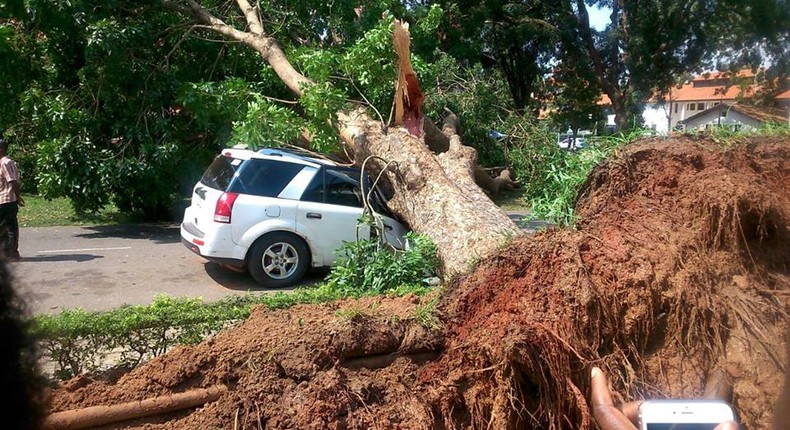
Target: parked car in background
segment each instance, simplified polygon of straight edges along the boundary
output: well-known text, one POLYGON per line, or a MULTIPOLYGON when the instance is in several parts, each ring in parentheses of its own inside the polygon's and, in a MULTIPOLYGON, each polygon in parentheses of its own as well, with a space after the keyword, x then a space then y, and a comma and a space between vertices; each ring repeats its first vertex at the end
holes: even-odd
POLYGON ((586 131, 580 131, 579 134, 574 135, 572 131, 565 133, 557 133, 557 144, 559 148, 574 151, 572 150, 582 149, 587 147, 587 138, 590 133, 586 131))
MULTIPOLYGON (((366 201, 360 181, 361 173, 358 168, 341 166, 334 162, 297 149, 267 148, 257 152, 245 149, 233 148, 221 151, 194 187, 190 206, 185 209, 181 230, 182 241, 187 248, 210 261, 246 269, 259 284, 268 288, 283 288, 297 283, 310 267, 331 267, 336 259, 335 253, 345 242, 370 238, 371 226, 359 222, 366 201)), ((380 191, 371 189, 367 176, 362 176, 369 204, 377 220, 383 228, 383 239, 395 248, 404 249, 407 229, 388 212, 380 191)))

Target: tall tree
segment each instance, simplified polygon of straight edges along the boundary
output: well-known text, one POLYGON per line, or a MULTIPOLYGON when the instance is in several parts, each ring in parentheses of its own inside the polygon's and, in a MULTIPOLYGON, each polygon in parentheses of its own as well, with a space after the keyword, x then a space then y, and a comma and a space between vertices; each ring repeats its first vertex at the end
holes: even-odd
POLYGON ((479 62, 485 66, 499 69, 507 82, 515 109, 521 112, 528 112, 536 116, 542 104, 545 92, 544 77, 549 72, 551 60, 555 54, 555 44, 558 40, 558 29, 550 22, 555 10, 555 3, 546 1, 532 2, 514 0, 495 0, 475 1, 438 1, 447 12, 439 36, 441 49, 460 59, 464 59, 472 64, 479 62))
POLYGON ((573 28, 560 24, 562 30, 557 52, 557 64, 552 71, 549 88, 550 94, 550 117, 555 126, 564 131, 567 127, 573 130, 586 129, 595 129, 597 124, 603 119, 603 109, 601 105, 601 90, 595 78, 595 72, 590 63, 584 47, 580 43, 573 28))
POLYGON ((24 177, 23 186, 38 185, 38 191, 49 197, 68 196, 78 211, 95 211, 112 201, 122 210, 139 212, 150 218, 169 217, 172 204, 186 187, 194 183, 194 173, 228 136, 236 111, 243 112, 249 90, 241 77, 255 77, 260 71, 258 60, 246 49, 191 37, 172 29, 179 21, 161 10, 160 3, 154 0, 134 0, 126 2, 111 0, 28 1, 14 0, 0 7, 0 51, 5 46, 14 55, 0 56, 5 63, 1 81, 13 83, 3 87, 6 132, 15 140, 24 177))

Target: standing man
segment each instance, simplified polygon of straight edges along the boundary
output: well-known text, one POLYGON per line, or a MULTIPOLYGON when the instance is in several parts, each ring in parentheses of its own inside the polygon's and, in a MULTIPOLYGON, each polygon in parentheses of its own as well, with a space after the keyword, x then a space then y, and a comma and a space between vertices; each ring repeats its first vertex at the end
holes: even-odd
POLYGON ((20 193, 20 177, 18 168, 16 164, 7 154, 8 148, 8 142, 0 137, 0 258, 10 261, 19 261, 20 257, 18 250, 19 228, 17 215, 19 207, 24 205, 24 201, 20 193))

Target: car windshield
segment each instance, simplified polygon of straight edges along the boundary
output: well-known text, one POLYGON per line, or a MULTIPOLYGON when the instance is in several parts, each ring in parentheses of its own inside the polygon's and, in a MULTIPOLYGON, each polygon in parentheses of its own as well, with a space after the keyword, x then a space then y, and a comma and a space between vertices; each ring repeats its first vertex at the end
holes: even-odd
POLYGON ((230 192, 270 197, 276 197, 305 166, 298 164, 269 160, 255 159, 247 160, 220 155, 212 163, 207 169, 202 177, 200 183, 223 192, 230 192))
POLYGON ((214 160, 205 172, 200 181, 202 184, 221 191, 226 192, 234 176, 236 171, 241 164, 243 160, 219 155, 214 160))

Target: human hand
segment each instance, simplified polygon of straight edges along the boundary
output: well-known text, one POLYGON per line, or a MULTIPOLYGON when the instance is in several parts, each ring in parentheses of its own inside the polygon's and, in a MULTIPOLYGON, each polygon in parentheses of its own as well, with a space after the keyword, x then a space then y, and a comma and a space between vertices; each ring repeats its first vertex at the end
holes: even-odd
POLYGON ((21 196, 19 196, 17 200, 17 203, 19 207, 23 207, 25 206, 25 202, 23 197, 21 196))
MULTIPOLYGON (((615 406, 612 400, 607 381, 605 376, 601 369, 594 367, 591 372, 591 405, 594 417, 599 426, 603 430, 637 430, 639 418, 639 408, 641 401, 625 403, 619 407, 615 406)), ((738 425, 732 421, 728 421, 718 425, 714 430, 739 430, 738 425)))
POLYGON ((603 430, 636 430, 638 421, 638 409, 641 402, 632 402, 621 405, 619 408, 614 405, 606 378, 601 369, 593 367, 591 374, 591 404, 594 417, 599 426, 603 430))

